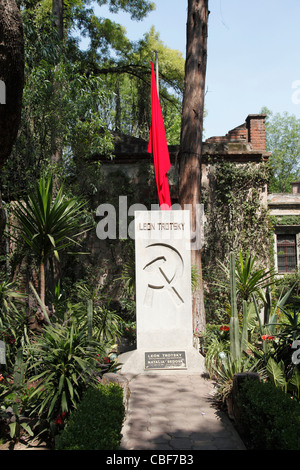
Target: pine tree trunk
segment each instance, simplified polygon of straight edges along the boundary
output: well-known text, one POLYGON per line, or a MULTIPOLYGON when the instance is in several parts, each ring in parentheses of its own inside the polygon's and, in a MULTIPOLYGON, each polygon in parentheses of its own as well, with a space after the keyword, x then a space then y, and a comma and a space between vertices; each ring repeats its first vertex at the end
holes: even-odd
MULTIPOLYGON (((185 74, 185 81, 182 114, 181 137, 179 157, 179 201, 183 209, 186 204, 191 208, 191 231, 195 233, 200 224, 196 213, 201 203, 201 164, 205 84, 207 54, 208 10, 208 0, 188 0, 187 35, 185 74)), ((192 264, 197 270, 199 278, 198 285, 194 292, 193 299, 193 322, 194 330, 203 331, 206 323, 205 316, 203 292, 201 250, 192 244, 193 248, 191 252, 192 264)))

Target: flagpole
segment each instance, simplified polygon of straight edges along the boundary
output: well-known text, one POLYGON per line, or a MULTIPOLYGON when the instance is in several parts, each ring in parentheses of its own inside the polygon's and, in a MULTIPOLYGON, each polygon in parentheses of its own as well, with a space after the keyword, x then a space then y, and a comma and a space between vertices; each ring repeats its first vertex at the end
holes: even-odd
POLYGON ((159 73, 158 56, 158 51, 155 51, 155 56, 156 72, 156 81, 158 97, 159 97, 159 73))

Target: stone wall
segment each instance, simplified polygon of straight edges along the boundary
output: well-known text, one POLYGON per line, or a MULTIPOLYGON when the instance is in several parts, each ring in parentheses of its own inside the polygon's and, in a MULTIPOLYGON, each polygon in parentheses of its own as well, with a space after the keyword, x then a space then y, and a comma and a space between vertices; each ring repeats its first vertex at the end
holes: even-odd
MULTIPOLYGON (((266 151, 265 124, 265 115, 261 114, 249 114, 244 123, 231 130, 224 136, 216 136, 208 138, 203 144, 202 167, 202 185, 207 188, 209 184, 209 169, 214 161, 224 160, 240 164, 253 162, 254 163, 260 163, 268 160, 269 155, 266 151)), ((115 170, 123 171, 136 181, 139 165, 153 165, 152 155, 147 152, 148 143, 142 139, 115 134, 115 147, 114 158, 110 161, 99 155, 95 157, 103 163, 103 171, 108 175, 115 170)), ((169 146, 169 152, 171 163, 171 168, 168 174, 172 201, 172 203, 176 203, 178 198, 177 186, 178 176, 178 161, 180 150, 180 146, 169 146)), ((152 195, 153 203, 157 203, 156 196, 156 190, 154 186, 154 190, 152 195)), ((267 202, 265 198, 264 203, 267 202)))

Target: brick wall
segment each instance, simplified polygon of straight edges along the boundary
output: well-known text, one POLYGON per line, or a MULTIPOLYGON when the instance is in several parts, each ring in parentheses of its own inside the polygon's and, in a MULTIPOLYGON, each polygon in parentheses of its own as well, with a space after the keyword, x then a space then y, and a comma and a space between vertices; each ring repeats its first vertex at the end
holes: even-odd
POLYGON ((265 115, 261 114, 251 114, 246 117, 245 123, 231 130, 224 136, 216 136, 208 138, 205 142, 208 143, 241 142, 250 143, 253 150, 266 151, 265 121, 265 115))
POLYGON ((250 114, 246 119, 246 125, 248 133, 248 142, 251 143, 254 150, 265 150, 266 148, 265 122, 265 115, 259 114, 250 114))

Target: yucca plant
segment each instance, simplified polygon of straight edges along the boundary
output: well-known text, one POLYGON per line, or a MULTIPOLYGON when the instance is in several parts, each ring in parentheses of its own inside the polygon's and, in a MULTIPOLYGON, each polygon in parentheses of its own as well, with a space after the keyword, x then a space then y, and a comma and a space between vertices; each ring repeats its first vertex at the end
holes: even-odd
POLYGON ((244 259, 242 254, 240 251, 239 258, 239 263, 237 263, 236 267, 237 285, 237 289, 241 298, 247 301, 251 298, 252 294, 256 293, 264 301, 264 295, 262 290, 276 282, 275 276, 275 272, 271 269, 272 270, 266 270, 259 268, 255 266, 256 260, 256 256, 252 256, 248 251, 244 259))
POLYGON ((45 304, 45 262, 53 257, 59 260, 59 252, 65 249, 72 244, 76 243, 75 239, 81 234, 88 229, 87 225, 80 221, 81 212, 85 204, 75 197, 71 198, 67 198, 63 192, 63 185, 54 195, 53 181, 53 177, 51 174, 47 176, 43 174, 41 178, 34 189, 24 201, 17 204, 14 209, 14 216, 16 220, 15 227, 38 261, 40 269, 40 297, 43 304, 45 304))
MULTIPOLYGON (((276 282, 275 273, 273 270, 265 270, 256 266, 256 255, 252 256, 248 251, 244 257, 241 251, 239 254, 239 262, 235 264, 236 284, 237 296, 242 300, 249 301, 253 294, 257 294, 264 302, 264 296, 263 289, 275 283, 276 282)), ((219 261, 220 266, 227 278, 230 278, 230 269, 225 265, 219 261)))
POLYGON ((97 357, 103 357, 107 352, 97 343, 93 342, 86 329, 79 328, 73 323, 65 324, 45 325, 44 334, 39 337, 27 347, 28 363, 28 372, 31 376, 29 382, 36 386, 30 397, 31 403, 35 404, 34 412, 50 421, 63 413, 67 413, 76 408, 87 386, 98 382, 96 373, 97 357))

